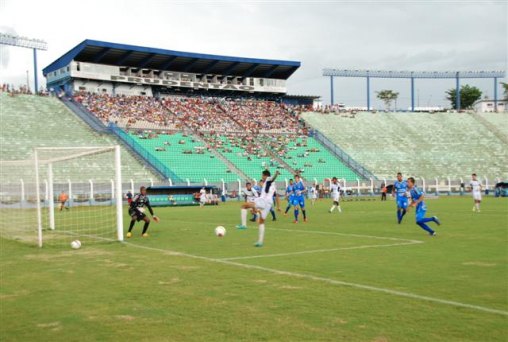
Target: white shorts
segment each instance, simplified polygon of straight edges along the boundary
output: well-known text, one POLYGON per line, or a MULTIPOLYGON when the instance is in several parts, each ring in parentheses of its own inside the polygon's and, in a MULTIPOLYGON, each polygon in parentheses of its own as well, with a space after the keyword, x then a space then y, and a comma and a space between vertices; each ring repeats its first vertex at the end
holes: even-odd
POLYGON ((268 201, 263 198, 256 198, 254 202, 255 204, 255 208, 260 211, 261 218, 264 220, 266 218, 272 207, 272 203, 268 201))
POLYGON ((206 203, 207 199, 206 201, 206 197, 202 196, 204 197, 200 197, 200 202, 202 203, 206 203))
POLYGON ((332 200, 335 202, 339 202, 340 200, 340 194, 333 194, 332 196, 332 200))
POLYGON ((472 195, 473 195, 473 199, 476 201, 481 201, 482 199, 482 197, 481 192, 473 192, 472 195))

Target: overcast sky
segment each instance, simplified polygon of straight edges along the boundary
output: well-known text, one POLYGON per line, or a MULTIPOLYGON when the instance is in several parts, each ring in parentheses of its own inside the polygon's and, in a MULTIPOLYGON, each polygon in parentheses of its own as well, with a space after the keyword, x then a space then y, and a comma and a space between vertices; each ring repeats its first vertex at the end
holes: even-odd
MULTIPOLYGON (((172 1, 105 1, 46 1, 0 0, 0 31, 47 40, 50 49, 38 53, 40 70, 84 39, 91 39, 184 51, 248 57, 296 60, 303 64, 288 82, 288 94, 321 95, 324 103, 329 103, 329 80, 320 75, 325 67, 388 70, 507 70, 508 40, 508 1, 435 1, 431 0, 367 1, 172 1)), ((1 47, 0 81, 17 84, 26 83, 26 69, 33 83, 32 55, 30 50, 13 47, 1 47)), ((348 105, 365 105, 365 79, 335 79, 335 99, 348 105)), ((418 80, 416 84, 420 105, 445 105, 444 90, 454 86, 454 80, 439 81, 418 80)), ((372 93, 385 88, 400 92, 398 107, 409 107, 409 80, 377 80, 371 82, 372 93)), ((486 95, 493 97, 493 80, 463 80, 469 84, 479 86, 486 95)), ((375 100, 373 105, 381 107, 379 101, 375 100)), ((39 79, 43 79, 41 70, 39 79)))

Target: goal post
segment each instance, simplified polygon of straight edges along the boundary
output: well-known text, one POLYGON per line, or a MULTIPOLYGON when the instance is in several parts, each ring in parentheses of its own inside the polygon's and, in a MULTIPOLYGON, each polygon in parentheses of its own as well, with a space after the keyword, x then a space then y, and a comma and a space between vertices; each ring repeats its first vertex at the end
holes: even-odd
POLYGON ((0 161, 0 176, 2 180, 0 187, 0 236, 31 243, 36 242, 37 246, 66 244, 75 239, 87 242, 112 241, 123 241, 123 208, 121 158, 120 146, 96 146, 94 147, 38 147, 33 149, 33 157, 28 160, 0 161))

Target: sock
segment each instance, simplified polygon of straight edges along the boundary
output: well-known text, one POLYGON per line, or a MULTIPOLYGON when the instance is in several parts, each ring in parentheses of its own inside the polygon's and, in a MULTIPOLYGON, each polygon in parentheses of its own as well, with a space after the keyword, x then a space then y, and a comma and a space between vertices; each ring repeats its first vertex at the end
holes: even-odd
POLYGON ((476 203, 473 207, 473 211, 477 210, 476 209, 476 203))
POLYGON ((306 210, 302 209, 302 213, 305 221, 306 218, 306 210))
POLYGON ((480 204, 478 203, 475 204, 477 211, 480 211, 480 204))
POLYGON ((131 220, 128 232, 132 232, 130 231, 132 230, 134 226, 136 221, 135 220, 131 220))
POLYGON ((339 212, 342 212, 340 205, 337 207, 339 212))
POLYGON ((300 210, 296 209, 294 211, 294 215, 296 222, 298 219, 299 211, 300 210))
POLYGON ((336 207, 337 206, 333 205, 330 210, 330 212, 333 212, 336 207))
POLYGON ((241 225, 246 226, 247 224, 247 216, 248 212, 247 209, 241 209, 241 225))
POLYGON ((435 220, 432 216, 432 218, 424 218, 419 221, 420 222, 424 223, 429 222, 435 222, 435 220))
POLYGON ((418 225, 423 229, 428 232, 430 233, 428 234, 433 234, 434 232, 430 227, 423 222, 422 221, 424 220, 421 220, 417 222, 417 226, 418 225))
POLYGON ((143 229, 142 234, 145 234, 147 232, 150 222, 145 222, 143 229))
POLYGON ((251 219, 256 220, 257 218, 257 214, 253 214, 253 218, 251 219))
POLYGON ((400 210, 397 210, 396 214, 397 212, 397 219, 399 223, 401 219, 401 214, 400 210))
POLYGON ((289 203, 285 211, 285 214, 287 214, 289 210, 291 207, 291 206, 289 203))
POLYGON ((405 215, 407 212, 407 210, 405 209, 403 209, 400 216, 400 220, 402 220, 402 219, 405 215))
POLYGON ((273 207, 270 211, 271 214, 273 219, 275 220, 276 219, 276 215, 274 210, 273 207))
POLYGON ((258 242, 263 243, 264 239, 265 225, 266 224, 259 224, 259 233, 258 242))

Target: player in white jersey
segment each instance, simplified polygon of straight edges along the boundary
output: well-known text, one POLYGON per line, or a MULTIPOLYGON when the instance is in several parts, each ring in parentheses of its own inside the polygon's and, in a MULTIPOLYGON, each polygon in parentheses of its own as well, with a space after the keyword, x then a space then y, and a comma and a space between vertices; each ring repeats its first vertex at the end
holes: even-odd
MULTIPOLYGON (((249 203, 253 203, 258 196, 259 198, 259 193, 256 189, 252 187, 252 183, 248 182, 247 181, 246 186, 246 187, 243 191, 243 195, 245 199, 245 202, 249 203)), ((253 216, 250 221, 254 222, 256 221, 257 213, 253 211, 253 216)))
POLYGON ((481 182, 477 180, 477 176, 474 172, 472 175, 472 179, 469 185, 473 198, 474 201, 473 212, 480 212, 480 205, 482 198, 481 192, 482 190, 482 186, 481 182))
MULTIPOLYGON (((239 229, 246 229, 248 210, 256 210, 259 214, 259 236, 257 241, 254 246, 257 247, 262 247, 264 242, 265 220, 273 205, 273 201, 276 190, 275 181, 280 171, 276 171, 275 175, 271 177, 270 172, 266 169, 262 174, 263 186, 260 195, 252 202, 246 202, 241 207, 241 224, 236 226, 239 229)), ((280 212, 279 198, 275 196, 277 203, 277 208, 280 212)))
POLYGON ((310 188, 309 192, 309 196, 311 200, 312 205, 314 206, 317 198, 317 189, 315 185, 314 185, 310 188))
POLYGON ((342 212, 340 205, 340 185, 338 181, 337 177, 332 177, 332 182, 330 186, 331 196, 333 201, 333 205, 329 211, 331 213, 337 208, 339 212, 342 212))
POLYGON ((205 188, 202 188, 200 191, 200 207, 202 207, 206 204, 207 200, 206 196, 206 192, 205 188))

